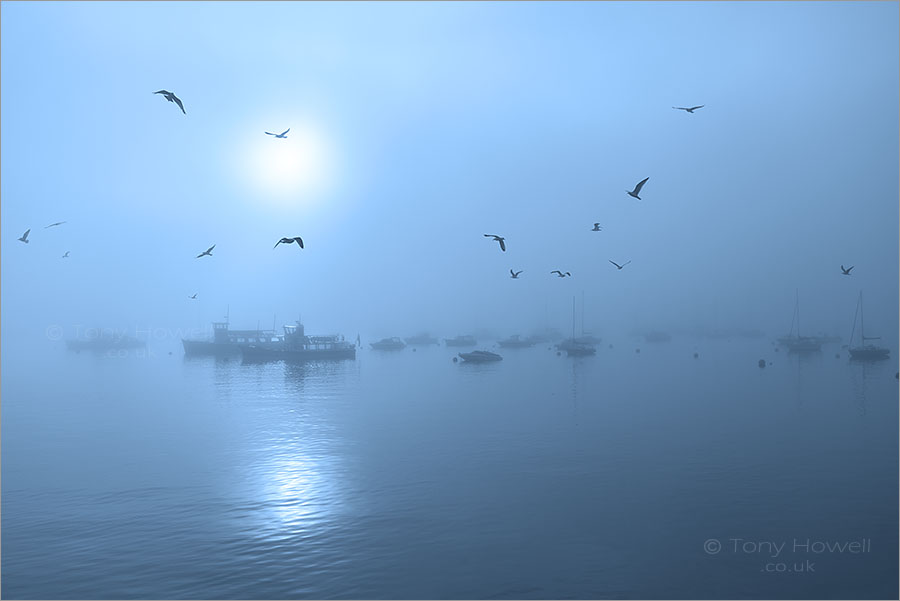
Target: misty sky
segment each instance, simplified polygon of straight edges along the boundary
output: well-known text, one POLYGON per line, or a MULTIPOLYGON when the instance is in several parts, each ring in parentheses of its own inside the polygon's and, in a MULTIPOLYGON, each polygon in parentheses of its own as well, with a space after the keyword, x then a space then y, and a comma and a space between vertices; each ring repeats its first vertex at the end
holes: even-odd
POLYGON ((233 328, 290 323, 301 313, 309 333, 404 337, 423 329, 446 337, 484 327, 524 335, 537 326, 571 327, 571 297, 585 290, 588 328, 602 335, 634 328, 757 327, 774 336, 786 333, 799 287, 804 327, 848 336, 859 289, 866 294, 866 326, 896 349, 898 294, 898 4, 894 2, 476 3, 3 2, 0 6, 0 133, 2 221, 2 330, 5 336, 37 336, 50 324, 177 328, 206 327, 230 309, 233 328), (183 101, 187 115, 153 91, 173 90, 183 101), (307 247, 273 246, 280 237, 300 235, 307 247), (624 194, 647 175, 641 203, 624 194), (505 254, 484 233, 506 236, 505 254), (670 108, 706 104, 693 115, 670 108), (856 266, 851 277, 840 276, 839 264, 856 266), (285 141, 264 135, 292 128, 285 141), (572 272, 573 278, 553 278, 554 268, 572 272), (509 279, 509 268, 525 270, 519 281, 509 279), (607 260, 633 263, 618 272, 607 260), (213 257, 194 257, 214 243, 213 257), (30 244, 16 241, 30 227, 30 244))

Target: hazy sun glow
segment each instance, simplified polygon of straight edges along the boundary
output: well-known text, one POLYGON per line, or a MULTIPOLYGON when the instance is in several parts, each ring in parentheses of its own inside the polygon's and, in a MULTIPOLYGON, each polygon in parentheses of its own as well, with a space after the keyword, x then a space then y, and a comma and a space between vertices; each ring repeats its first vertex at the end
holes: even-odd
POLYGON ((296 204, 311 202, 328 184, 331 165, 328 148, 322 135, 311 127, 293 126, 285 139, 281 139, 266 135, 261 131, 251 146, 249 159, 244 168, 250 171, 247 175, 253 189, 259 192, 262 197, 282 204, 286 202, 296 204))

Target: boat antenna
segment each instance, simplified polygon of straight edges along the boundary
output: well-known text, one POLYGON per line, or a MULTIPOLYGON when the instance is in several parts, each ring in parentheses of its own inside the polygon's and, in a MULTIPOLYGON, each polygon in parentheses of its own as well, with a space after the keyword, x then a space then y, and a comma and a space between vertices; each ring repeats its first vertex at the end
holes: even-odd
POLYGON ((225 317, 226 321, 226 325, 227 327, 229 323, 230 307, 230 303, 227 307, 226 315, 225 317))

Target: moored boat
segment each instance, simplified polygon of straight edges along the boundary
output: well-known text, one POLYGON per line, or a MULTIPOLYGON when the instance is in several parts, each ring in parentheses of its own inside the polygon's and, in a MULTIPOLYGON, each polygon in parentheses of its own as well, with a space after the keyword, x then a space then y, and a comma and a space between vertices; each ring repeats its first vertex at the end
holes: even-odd
POLYGON ((461 335, 451 339, 444 339, 446 346, 451 347, 476 346, 477 340, 473 336, 469 335, 461 335))
POLYGON ((343 336, 336 335, 310 336, 305 335, 304 327, 299 321, 296 325, 284 326, 284 334, 277 342, 258 344, 240 344, 239 348, 245 363, 283 360, 296 362, 324 360, 356 359, 356 349, 355 345, 344 340, 343 336))
POLYGON ((523 339, 518 335, 513 335, 508 338, 503 340, 499 340, 497 344, 501 347, 508 348, 526 348, 534 345, 535 341, 528 339, 523 339))
POLYGON ((439 340, 425 333, 403 339, 407 345, 418 346, 435 345, 439 345, 439 340))
POLYGON ((66 346, 68 350, 77 351, 83 350, 97 352, 125 350, 146 347, 145 342, 123 334, 111 333, 107 333, 101 330, 99 334, 95 336, 78 339, 66 340, 66 346))
POLYGON ((477 363, 500 361, 502 360, 502 356, 493 352, 476 350, 468 353, 458 353, 458 356, 466 362, 477 363))
POLYGON ((212 339, 202 340, 195 340, 181 339, 186 356, 199 356, 203 355, 224 357, 241 353, 241 345, 253 345, 260 346, 280 343, 281 339, 274 330, 229 330, 228 314, 226 314, 224 322, 212 322, 213 334, 212 339))
POLYGON ((888 348, 882 347, 872 344, 866 341, 880 339, 880 337, 866 337, 864 333, 864 323, 862 299, 862 292, 860 292, 857 307, 857 313, 860 319, 860 344, 853 347, 853 338, 855 331, 856 317, 855 315, 853 328, 851 332, 850 343, 848 350, 851 360, 860 361, 871 361, 884 360, 889 358, 890 352, 888 348))
POLYGON ((406 345, 399 337, 393 337, 389 338, 385 338, 377 342, 369 343, 373 350, 400 350, 406 347, 406 345))

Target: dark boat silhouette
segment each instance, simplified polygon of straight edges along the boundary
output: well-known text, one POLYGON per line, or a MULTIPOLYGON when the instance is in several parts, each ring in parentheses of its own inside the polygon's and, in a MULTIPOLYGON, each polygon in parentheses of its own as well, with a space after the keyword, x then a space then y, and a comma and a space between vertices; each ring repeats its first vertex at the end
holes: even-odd
POLYGON ((356 349, 355 345, 344 340, 344 336, 334 335, 306 336, 303 324, 298 321, 295 325, 284 325, 284 334, 277 342, 260 344, 244 344, 238 345, 243 356, 243 361, 248 363, 283 360, 297 362, 323 360, 333 360, 356 359, 356 349))

